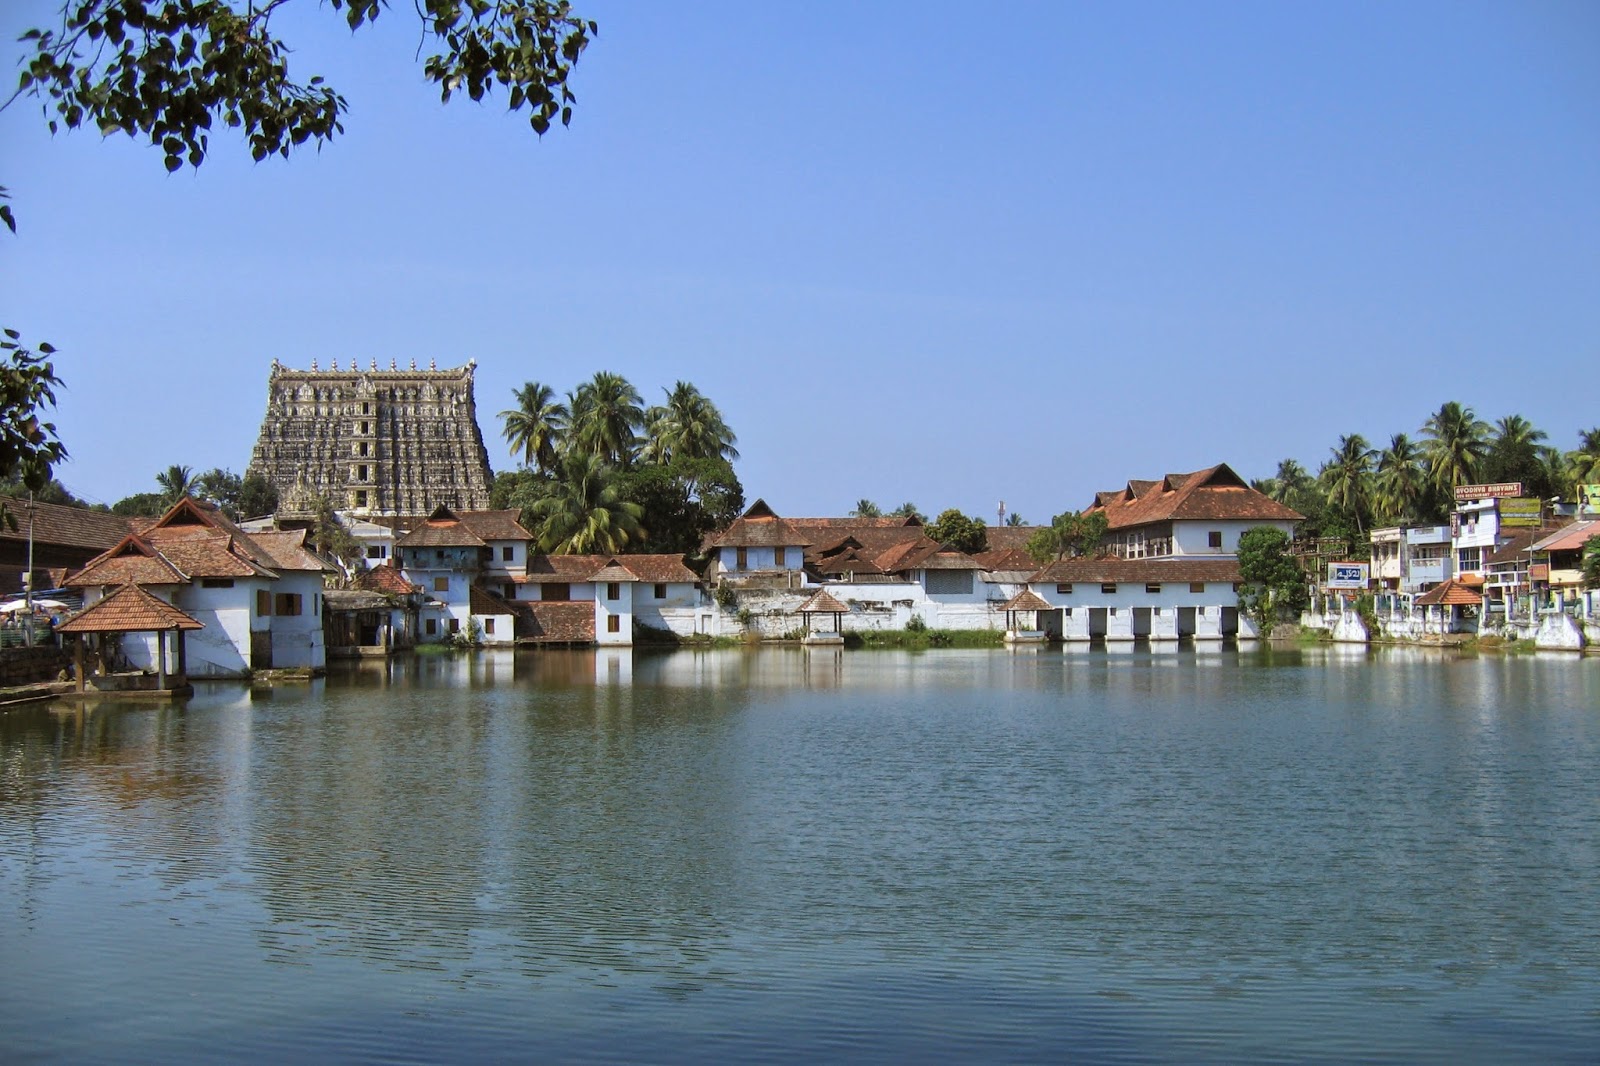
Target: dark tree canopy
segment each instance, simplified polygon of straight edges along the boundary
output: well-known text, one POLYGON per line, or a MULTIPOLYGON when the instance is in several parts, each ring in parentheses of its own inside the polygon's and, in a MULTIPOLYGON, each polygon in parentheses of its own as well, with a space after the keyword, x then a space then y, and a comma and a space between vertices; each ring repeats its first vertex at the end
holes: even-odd
POLYGON ((984 551, 986 546, 986 527, 983 520, 967 516, 957 509, 952 508, 941 512, 937 518, 927 529, 927 536, 951 549, 969 554, 984 551))
MULTIPOLYGON (((285 0, 70 0, 57 27, 28 29, 21 39, 32 47, 18 92, 41 99, 51 130, 88 125, 106 135, 118 131, 161 147, 168 170, 202 163, 209 149, 209 133, 214 123, 239 129, 257 161, 311 141, 321 144, 341 132, 347 101, 318 75, 298 82, 289 71, 290 47, 272 32, 271 18, 285 0)), ((439 87, 443 101, 459 91, 478 101, 500 86, 512 111, 527 110, 532 129, 542 135, 554 121, 570 124, 574 96, 567 84, 576 62, 598 30, 595 23, 577 16, 565 0, 414 0, 426 46, 439 49, 423 62, 424 77, 439 87)), ((386 0, 326 0, 353 31, 376 20, 388 7, 386 0)))

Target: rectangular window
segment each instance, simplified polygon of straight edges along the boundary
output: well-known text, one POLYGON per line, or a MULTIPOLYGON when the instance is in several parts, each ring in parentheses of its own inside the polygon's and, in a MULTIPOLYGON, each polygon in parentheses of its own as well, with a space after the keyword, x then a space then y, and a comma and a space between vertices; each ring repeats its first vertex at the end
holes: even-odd
POLYGON ((502 546, 502 561, 514 561, 514 546, 502 546))
POLYGON ((1204 593, 1206 590, 1206 586, 1205 582, 1191 582, 1189 585, 1189 591, 1192 593, 1204 593))
POLYGON ((1101 584, 1101 592, 1104 594, 1115 594, 1118 590, 1118 584, 1115 582, 1105 582, 1101 584))
POLYGON ((571 601, 571 594, 570 583, 546 583, 541 586, 541 601, 571 601))
POLYGON ((370 433, 370 423, 365 421, 360 423, 360 432, 362 435, 366 435, 370 433))
POLYGON ((1058 594, 1072 594, 1073 590, 1073 585, 1070 581, 1065 583, 1057 583, 1055 589, 1058 594))
POLYGON ((654 585, 654 598, 658 600, 662 600, 666 598, 667 594, 667 585, 663 583, 658 583, 654 585))
POLYGON ((485 634, 493 634, 495 631, 495 619, 492 617, 485 617, 483 620, 483 630, 485 634))
POLYGON ((358 508, 364 508, 368 506, 368 494, 365 490, 360 490, 355 492, 354 496, 355 500, 354 506, 358 508))
POLYGON ((435 561, 442 564, 445 560, 445 551, 442 549, 435 549, 435 561))
POLYGON ((320 606, 321 598, 320 594, 313 594, 313 613, 314 617, 320 617, 320 606))
POLYGON ((606 588, 606 595, 608 600, 614 601, 620 598, 620 583, 614 582, 608 582, 606 588))
POLYGON ((369 446, 368 442, 360 442, 358 446, 358 454, 362 457, 367 457, 369 454, 369 446))
POLYGON ((295 593, 279 593, 274 597, 273 606, 273 613, 277 616, 299 616, 302 612, 302 595, 295 593))
POLYGON ((369 480, 369 467, 364 464, 357 466, 357 481, 365 482, 369 480))
POLYGON ((200 585, 204 588, 234 588, 234 580, 230 578, 203 578, 200 585))
POLYGON ((437 625, 437 619, 430 618, 425 620, 425 633, 430 636, 437 635, 438 630, 437 625))
POLYGON ((786 549, 782 547, 778 547, 774 549, 774 565, 778 568, 784 568, 786 565, 786 549))
POLYGON ((448 620, 448 632, 453 635, 458 633, 460 630, 460 620, 453 617, 448 620))
POLYGON ((258 589, 256 592, 256 617, 270 617, 272 605, 270 592, 265 589, 258 589))
POLYGON ((369 559, 382 559, 382 547, 377 545, 369 545, 366 550, 366 557, 369 559))
POLYGON ((1223 535, 1221 531, 1208 531, 1208 547, 1214 549, 1220 549, 1223 545, 1223 535))
POLYGON ((1162 590, 1162 584, 1158 582, 1151 582, 1146 584, 1146 592, 1152 594, 1160 594, 1162 590))
POLYGON ((739 546, 736 550, 736 569, 741 571, 747 568, 748 563, 747 554, 747 549, 739 546))
POLYGON ((433 578, 433 592, 449 592, 449 579, 446 575, 433 578))
POLYGON ((1069 607, 1064 608, 1064 612, 1065 616, 1069 618, 1073 616, 1073 608, 1069 606, 1069 607))
POLYGON ((930 595, 967 595, 973 592, 973 570, 927 570, 925 582, 926 591, 930 595))
POLYGON ((370 414, 370 402, 362 402, 362 408, 361 412, 364 416, 370 414))
POLYGON ((620 633, 620 617, 616 615, 610 615, 607 619, 607 631, 610 633, 620 633))
POLYGON ((514 601, 516 598, 516 587, 514 583, 512 584, 507 584, 503 586, 503 597, 509 601, 514 601))

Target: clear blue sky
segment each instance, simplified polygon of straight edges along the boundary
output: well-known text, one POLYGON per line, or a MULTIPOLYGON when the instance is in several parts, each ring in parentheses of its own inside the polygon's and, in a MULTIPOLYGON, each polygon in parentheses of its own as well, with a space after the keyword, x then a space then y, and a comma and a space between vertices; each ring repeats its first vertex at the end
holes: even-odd
MULTIPOLYGON (((21 233, 0 241, 0 321, 62 348, 59 425, 73 456, 58 474, 75 493, 106 502, 146 490, 169 463, 245 470, 264 409, 269 362, 478 362, 479 418, 497 470, 511 466, 495 416, 528 379, 566 391, 602 368, 627 375, 651 402, 680 377, 715 399, 738 434, 745 491, 787 514, 843 514, 861 497, 992 517, 998 499, 1036 522, 1128 480, 1228 461, 1249 478, 1295 456, 1314 470, 1342 432, 1383 444, 1453 398, 1487 419, 1520 412, 1566 449, 1600 419, 1600 5, 1584 2, 1305 4, 632 3, 575 1, 602 29, 577 71, 574 125, 539 139, 500 103, 440 105, 415 60, 417 21, 405 2, 353 37, 335 12, 302 0, 275 15, 299 75, 324 74, 350 101, 345 135, 327 149, 258 165, 222 131, 205 166, 168 175, 155 148, 83 131, 50 138, 33 100, 0 112, 0 184, 10 187, 21 233)), ((14 70, 17 32, 50 19, 52 4, 28 0, 0 6, 0 70, 14 70)))

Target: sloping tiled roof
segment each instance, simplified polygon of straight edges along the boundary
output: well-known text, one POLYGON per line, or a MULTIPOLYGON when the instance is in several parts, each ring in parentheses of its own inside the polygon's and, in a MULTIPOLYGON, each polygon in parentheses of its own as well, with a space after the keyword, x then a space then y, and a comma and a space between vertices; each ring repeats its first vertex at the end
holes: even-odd
POLYGON ((972 557, 979 567, 987 571, 1024 571, 1031 573, 1038 569, 1039 564, 1027 551, 1018 548, 996 549, 976 554, 972 557))
POLYGON ((1052 609, 1051 605, 1030 590, 1023 589, 1003 605, 1002 609, 1008 611, 1035 611, 1052 609))
POLYGON ((248 538, 270 561, 272 568, 277 570, 329 572, 334 569, 312 552, 305 544, 307 529, 290 530, 247 534, 248 538))
POLYGON ((551 582, 566 583, 592 580, 592 576, 609 562, 609 556, 589 555, 549 555, 540 553, 529 557, 526 567, 526 577, 517 574, 516 580, 525 583, 536 583, 551 582))
POLYGON ((537 642, 552 643, 592 643, 594 639, 594 604, 589 601, 551 601, 527 603, 532 619, 527 625, 526 637, 537 642))
POLYGON ((404 535, 396 538, 395 543, 396 548, 459 547, 484 547, 487 543, 474 533, 460 520, 437 520, 430 518, 404 535))
POLYGON ((331 612, 342 612, 380 610, 388 610, 393 604, 385 594, 377 591, 361 589, 327 589, 322 593, 325 609, 331 612))
POLYGON ((1041 527, 1034 525, 1022 525, 1020 526, 1003 526, 985 527, 986 551, 992 552, 1011 550, 1023 551, 1028 541, 1041 527))
POLYGON ((1556 531, 1552 528, 1522 528, 1509 535, 1509 540, 1487 555, 1484 560, 1485 566, 1502 565, 1510 563, 1527 562, 1529 549, 1537 542, 1550 536, 1556 531))
POLYGON ((1478 606, 1483 602, 1481 593, 1454 579, 1446 579, 1445 581, 1419 596, 1415 601, 1416 606, 1478 606))
POLYGON ((175 629, 194 630, 204 628, 203 624, 186 613, 136 585, 128 583, 80 612, 56 628, 61 633, 155 632, 175 629))
POLYGON ((82 588, 131 584, 184 584, 190 579, 156 552, 155 548, 138 536, 128 535, 123 541, 86 564, 84 568, 66 578, 64 587, 82 588))
POLYGON ((472 615, 508 615, 514 613, 512 608, 505 599, 477 585, 471 585, 469 589, 469 610, 472 615))
POLYGON ((6 523, 0 523, 0 539, 26 543, 30 533, 30 513, 33 539, 36 545, 47 544, 105 551, 114 546, 132 531, 132 524, 127 517, 77 507, 36 502, 30 505, 26 499, 6 499, 6 508, 17 520, 17 528, 12 531, 6 523))
POLYGON ((684 563, 682 556, 667 554, 630 554, 617 556, 613 560, 632 574, 639 581, 645 583, 691 583, 699 580, 699 576, 684 563))
POLYGON ((504 510, 464 511, 459 513, 460 523, 483 540, 501 540, 528 541, 534 538, 519 522, 519 511, 515 509, 504 510))
POLYGON ((797 608, 794 613, 801 614, 820 613, 849 614, 851 609, 825 590, 818 590, 797 608))
MULTIPOLYGON (((180 538, 163 538, 155 541, 155 546, 162 556, 191 578, 236 578, 256 576, 275 576, 261 563, 253 562, 249 555, 259 555, 265 563, 265 552, 246 552, 230 534, 219 531, 212 531, 204 535, 186 535, 180 538)), ((160 531, 152 529, 147 535, 154 538, 160 531)))
POLYGON ((1109 529, 1114 530, 1176 520, 1211 520, 1300 521, 1305 517, 1251 487, 1224 463, 1205 470, 1184 474, 1170 474, 1159 481, 1130 481, 1125 489, 1116 493, 1097 493, 1090 511, 1104 511, 1109 529))
POLYGON ((354 579, 354 585, 358 588, 393 595, 403 596, 420 591, 420 587, 411 583, 390 562, 358 573, 354 579))
POLYGON ((1126 560, 1110 556, 1105 557, 1065 559, 1048 564, 1033 575, 1030 582, 1047 583, 1087 582, 1092 583, 1125 582, 1129 583, 1180 582, 1238 582, 1242 580, 1237 560, 1205 559, 1189 560, 1183 559, 1126 560))
POLYGON ((1533 545, 1534 550, 1541 552, 1570 551, 1581 549, 1590 539, 1600 535, 1600 520, 1587 520, 1575 522, 1540 540, 1533 545))

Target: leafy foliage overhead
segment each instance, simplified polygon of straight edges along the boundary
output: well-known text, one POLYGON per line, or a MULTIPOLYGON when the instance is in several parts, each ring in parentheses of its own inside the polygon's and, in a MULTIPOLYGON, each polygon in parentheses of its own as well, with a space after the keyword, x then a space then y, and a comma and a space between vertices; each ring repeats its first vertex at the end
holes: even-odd
MULTIPOLYGON (((73 0, 65 6, 60 27, 26 30, 21 39, 33 48, 18 91, 41 99, 52 131, 89 124, 101 132, 143 136, 162 149, 168 170, 202 163, 209 148, 208 134, 214 122, 239 129, 256 159, 288 152, 307 141, 327 142, 340 132, 347 101, 317 75, 298 82, 289 72, 289 47, 271 31, 271 17, 287 0, 261 0, 240 5, 234 0, 73 0)), ((578 58, 598 31, 597 25, 576 15, 565 0, 414 0, 425 43, 440 49, 424 61, 424 76, 439 87, 443 101, 462 90, 476 102, 499 86, 506 90, 511 111, 527 110, 531 127, 542 136, 554 120, 569 125, 575 98, 567 84, 578 58)), ((326 0, 354 31, 374 21, 388 8, 384 0, 326 0)))

